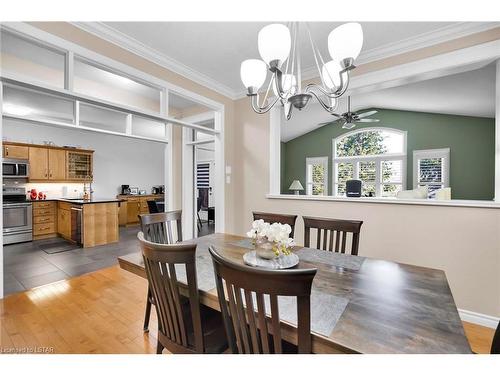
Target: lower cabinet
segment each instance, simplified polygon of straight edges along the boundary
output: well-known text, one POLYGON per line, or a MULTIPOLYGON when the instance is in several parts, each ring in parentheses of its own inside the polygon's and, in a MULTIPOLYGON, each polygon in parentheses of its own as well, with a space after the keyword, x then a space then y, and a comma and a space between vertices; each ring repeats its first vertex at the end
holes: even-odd
POLYGON ((57 202, 49 201, 41 201, 32 203, 33 211, 33 235, 35 239, 39 238, 50 237, 56 236, 56 227, 57 217, 56 219, 57 202))
POLYGON ((61 236, 66 239, 71 239, 71 204, 63 202, 58 202, 58 212, 57 229, 57 233, 61 236))
POLYGON ((149 214, 148 201, 151 200, 159 200, 163 201, 165 195, 161 194, 154 194, 149 195, 118 195, 117 198, 123 200, 120 202, 119 213, 119 225, 135 225, 139 224, 139 220, 138 215, 145 214, 149 214))

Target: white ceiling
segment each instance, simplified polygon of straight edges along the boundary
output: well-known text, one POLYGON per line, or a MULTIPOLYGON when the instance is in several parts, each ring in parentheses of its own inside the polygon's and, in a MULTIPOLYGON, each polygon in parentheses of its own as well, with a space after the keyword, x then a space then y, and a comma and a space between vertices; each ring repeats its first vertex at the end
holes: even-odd
MULTIPOLYGON (((244 92, 239 75, 239 68, 242 61, 249 58, 259 58, 257 46, 257 35, 260 29, 268 23, 261 22, 96 22, 80 22, 75 25, 118 44, 231 97, 238 97, 244 92)), ((363 49, 357 63, 365 62, 451 39, 496 26, 499 23, 429 22, 363 22, 362 26, 364 31, 364 42, 363 49)), ((325 59, 328 59, 327 38, 330 31, 342 23, 334 22, 310 22, 310 28, 314 39, 325 59)), ((317 75, 314 69, 314 61, 310 49, 307 32, 303 26, 300 40, 303 59, 302 64, 305 77, 313 77, 317 75)))
MULTIPOLYGON (((368 108, 381 108, 401 110, 495 118, 495 64, 491 63, 485 67, 461 73, 377 91, 351 96, 351 111, 357 111, 368 108)), ((295 111, 290 121, 282 120, 281 133, 281 140, 285 142, 318 128, 318 124, 334 120, 334 118, 322 109, 318 103, 315 101, 301 111, 295 111)), ((342 98, 337 113, 342 113, 346 111, 346 100, 342 98)))

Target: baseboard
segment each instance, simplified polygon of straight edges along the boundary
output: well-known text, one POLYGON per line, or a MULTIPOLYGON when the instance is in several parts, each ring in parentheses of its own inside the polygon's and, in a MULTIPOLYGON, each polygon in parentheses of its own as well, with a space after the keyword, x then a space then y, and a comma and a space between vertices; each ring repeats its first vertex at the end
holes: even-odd
POLYGON ((461 309, 458 310, 461 320, 494 329, 496 329, 499 322, 500 318, 479 313, 461 309))

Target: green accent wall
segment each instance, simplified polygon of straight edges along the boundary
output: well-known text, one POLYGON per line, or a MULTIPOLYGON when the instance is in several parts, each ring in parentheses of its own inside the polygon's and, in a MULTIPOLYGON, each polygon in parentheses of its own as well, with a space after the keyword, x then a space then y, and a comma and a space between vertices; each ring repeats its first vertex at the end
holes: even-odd
MULTIPOLYGON (((372 117, 380 119, 378 123, 357 124, 355 129, 375 127, 385 127, 407 131, 407 180, 406 189, 413 189, 413 150, 450 148, 450 184, 453 199, 490 200, 494 198, 495 124, 495 118, 474 117, 394 110, 378 109, 379 113, 372 117)), ((306 158, 328 156, 329 160, 328 170, 328 191, 332 195, 332 151, 333 139, 350 131, 343 129, 336 123, 321 127, 285 143, 281 142, 281 194, 291 194, 288 188, 294 179, 299 179, 305 188, 306 158)))

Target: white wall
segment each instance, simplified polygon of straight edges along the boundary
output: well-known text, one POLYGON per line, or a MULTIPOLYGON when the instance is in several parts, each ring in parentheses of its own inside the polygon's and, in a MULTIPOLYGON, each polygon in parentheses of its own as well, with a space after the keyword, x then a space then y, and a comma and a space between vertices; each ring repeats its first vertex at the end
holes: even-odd
MULTIPOLYGON (((164 184, 165 167, 164 162, 164 155, 165 145, 160 143, 91 132, 59 128, 21 121, 9 120, 4 120, 3 127, 3 140, 41 144, 45 141, 53 141, 57 146, 70 145, 77 145, 82 148, 95 150, 94 157, 94 179, 93 188, 95 197, 113 197, 120 192, 120 185, 125 184, 145 190, 150 194, 152 186, 164 184)), ((39 185, 41 189, 48 189, 49 184, 29 184, 35 186, 39 185)), ((62 184, 54 184, 52 191, 61 190, 62 184)), ((67 184, 70 192, 74 190, 76 184, 67 184)))

